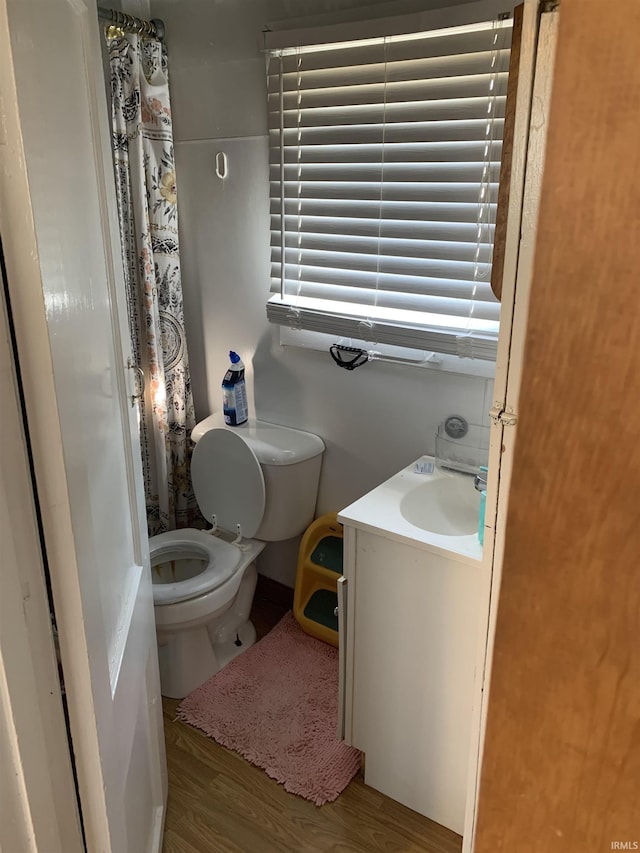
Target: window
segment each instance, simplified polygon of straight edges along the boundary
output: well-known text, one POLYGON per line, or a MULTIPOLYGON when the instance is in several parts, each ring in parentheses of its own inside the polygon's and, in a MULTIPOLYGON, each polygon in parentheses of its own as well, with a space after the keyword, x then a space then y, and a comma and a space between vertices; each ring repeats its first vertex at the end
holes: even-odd
POLYGON ((489 284, 509 54, 511 21, 495 21, 407 35, 270 50, 268 76, 271 187, 272 285, 266 313, 271 322, 355 339, 488 360, 495 359, 500 309, 489 284))

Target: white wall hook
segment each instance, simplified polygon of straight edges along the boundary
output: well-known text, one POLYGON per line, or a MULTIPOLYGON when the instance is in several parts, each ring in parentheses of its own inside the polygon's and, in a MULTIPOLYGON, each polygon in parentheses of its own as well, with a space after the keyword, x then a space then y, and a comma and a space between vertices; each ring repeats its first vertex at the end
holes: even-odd
POLYGON ((228 176, 228 159, 226 153, 222 152, 217 152, 215 159, 215 168, 217 177, 222 180, 226 179, 228 176))

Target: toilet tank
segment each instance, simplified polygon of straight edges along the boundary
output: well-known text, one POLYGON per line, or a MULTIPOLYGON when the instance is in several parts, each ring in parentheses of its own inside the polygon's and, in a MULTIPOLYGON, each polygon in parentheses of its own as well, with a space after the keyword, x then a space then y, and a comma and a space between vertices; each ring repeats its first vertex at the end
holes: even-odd
POLYGON ((222 413, 216 413, 196 425, 191 436, 196 443, 204 433, 211 429, 229 429, 241 437, 253 451, 261 466, 265 484, 265 512, 254 538, 264 541, 280 541, 292 538, 304 532, 314 517, 324 443, 317 435, 291 428, 251 419, 243 425, 232 427, 225 425, 222 413))

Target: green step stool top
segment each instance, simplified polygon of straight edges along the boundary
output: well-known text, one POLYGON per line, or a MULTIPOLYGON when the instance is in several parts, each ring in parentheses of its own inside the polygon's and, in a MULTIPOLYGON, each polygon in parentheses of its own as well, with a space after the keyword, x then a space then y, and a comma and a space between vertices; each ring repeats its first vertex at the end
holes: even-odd
POLYGON ((335 536, 325 536, 317 544, 311 555, 311 562, 335 572, 340 576, 343 572, 343 539, 335 536))

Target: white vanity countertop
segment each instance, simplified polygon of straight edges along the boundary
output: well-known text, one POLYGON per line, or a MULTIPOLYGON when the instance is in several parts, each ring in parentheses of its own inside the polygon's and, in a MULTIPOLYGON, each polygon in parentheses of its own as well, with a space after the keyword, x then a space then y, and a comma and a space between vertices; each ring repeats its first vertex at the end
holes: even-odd
POLYGON ((377 487, 341 511, 337 516, 340 522, 363 530, 428 550, 434 551, 459 561, 477 564, 482 561, 482 549, 475 531, 469 535, 446 535, 416 526, 406 519, 401 510, 401 503, 408 494, 428 483, 437 485, 436 480, 452 477, 459 481, 458 486, 464 490, 474 490, 472 477, 433 469, 433 473, 416 473, 416 466, 431 468, 433 457, 423 456, 377 487))

